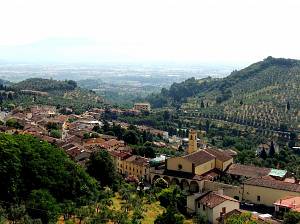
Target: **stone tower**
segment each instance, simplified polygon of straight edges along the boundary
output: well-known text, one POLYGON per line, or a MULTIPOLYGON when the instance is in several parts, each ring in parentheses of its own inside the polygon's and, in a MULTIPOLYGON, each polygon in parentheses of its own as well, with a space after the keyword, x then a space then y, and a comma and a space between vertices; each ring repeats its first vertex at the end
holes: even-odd
POLYGON ((189 132, 189 137, 188 150, 188 154, 190 154, 197 151, 197 132, 195 130, 191 129, 189 132))

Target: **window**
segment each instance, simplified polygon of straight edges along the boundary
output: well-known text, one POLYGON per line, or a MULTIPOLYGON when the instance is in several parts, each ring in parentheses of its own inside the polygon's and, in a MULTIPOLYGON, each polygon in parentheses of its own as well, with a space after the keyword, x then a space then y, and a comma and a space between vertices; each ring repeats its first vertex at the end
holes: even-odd
POLYGON ((198 202, 198 208, 200 208, 200 202, 198 202))
POLYGON ((203 205, 202 210, 205 211, 205 205, 203 205))
POLYGON ((133 170, 134 172, 134 167, 133 170))
POLYGON ((182 169, 182 165, 180 164, 178 164, 178 170, 181 170, 182 169))
POLYGON ((239 196, 234 196, 234 199, 239 200, 239 196))
POLYGON ((222 213, 225 214, 226 212, 226 207, 222 207, 222 213))
POLYGON ((260 196, 257 196, 257 201, 260 202, 261 198, 260 196))

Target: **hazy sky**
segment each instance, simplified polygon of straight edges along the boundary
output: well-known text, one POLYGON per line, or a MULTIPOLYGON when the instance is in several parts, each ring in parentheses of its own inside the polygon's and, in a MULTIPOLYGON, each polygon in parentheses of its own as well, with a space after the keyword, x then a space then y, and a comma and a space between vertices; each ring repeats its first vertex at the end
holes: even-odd
POLYGON ((102 0, 0 0, 0 60, 21 60, 90 61, 138 61, 211 62, 227 62, 234 63, 258 61, 270 55, 277 57, 300 58, 300 0, 294 0, 102 0))

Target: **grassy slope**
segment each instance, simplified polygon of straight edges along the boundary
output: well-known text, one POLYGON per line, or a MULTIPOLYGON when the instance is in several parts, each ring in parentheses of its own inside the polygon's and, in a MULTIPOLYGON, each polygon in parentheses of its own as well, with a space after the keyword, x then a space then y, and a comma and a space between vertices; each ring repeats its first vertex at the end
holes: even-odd
MULTIPOLYGON (((145 202, 145 206, 144 204, 146 211, 144 214, 144 218, 142 222, 142 224, 153 224, 157 216, 161 214, 165 211, 165 208, 161 206, 159 202, 157 201, 155 202, 150 204, 146 204, 145 202)), ((122 203, 124 203, 124 200, 123 202, 118 194, 116 194, 116 196, 112 198, 113 204, 112 209, 119 210, 121 210, 122 203)), ((184 224, 191 224, 192 222, 192 220, 185 220, 184 224)), ((131 211, 129 214, 130 218, 132 214, 132 212, 131 211)))

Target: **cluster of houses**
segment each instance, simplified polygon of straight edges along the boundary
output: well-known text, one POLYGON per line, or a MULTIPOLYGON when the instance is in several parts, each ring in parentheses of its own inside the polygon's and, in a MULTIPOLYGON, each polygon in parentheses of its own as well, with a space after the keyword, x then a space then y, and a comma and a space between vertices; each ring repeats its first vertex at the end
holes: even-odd
MULTIPOLYGON (((198 148, 197 141, 197 134, 194 130, 189 132, 189 144, 186 155, 178 157, 174 157, 166 159, 165 164, 159 167, 152 168, 150 172, 150 179, 153 184, 158 178, 162 178, 171 185, 175 184, 190 193, 187 197, 187 211, 190 213, 203 213, 207 216, 210 223, 222 223, 224 217, 229 214, 242 212, 241 208, 254 209, 269 211, 273 210, 277 216, 290 210, 299 211, 300 205, 299 201, 300 193, 300 186, 299 181, 293 175, 285 170, 281 170, 247 165, 235 164, 233 159, 236 154, 229 150, 224 150, 208 147, 202 148, 198 148), (230 177, 231 181, 240 184, 226 184, 220 180, 225 176, 230 177)), ((272 218, 272 215, 253 213, 259 219, 271 223, 280 223, 279 221, 272 218)))
MULTIPOLYGON (((213 148, 199 142, 196 131, 190 129, 185 155, 173 157, 160 156, 154 159, 133 155, 131 148, 122 141, 113 136, 107 135, 86 138, 84 133, 91 133, 95 125, 101 126, 100 116, 103 110, 94 109, 81 115, 60 115, 54 107, 36 106, 26 110, 15 110, 6 116, 6 120, 13 118, 19 122, 25 128, 18 130, 4 126, 0 127, 1 131, 25 133, 36 136, 60 147, 74 160, 83 165, 94 151, 102 149, 108 151, 114 160, 117 171, 130 181, 145 180, 152 184, 161 177, 170 185, 177 185, 188 193, 187 200, 187 212, 192 213, 202 213, 206 215, 210 223, 222 223, 229 214, 241 214, 243 206, 258 206, 272 209, 277 215, 291 210, 300 212, 300 185, 298 180, 290 173, 284 170, 244 165, 234 163, 235 151, 213 148), (62 130, 61 138, 50 137, 47 128, 49 122, 57 124, 62 130), (221 180, 223 176, 230 177, 233 183, 228 184, 221 180)), ((137 126, 138 129, 160 135, 165 139, 169 139, 166 132, 143 126, 137 126)), ((258 219, 274 223, 281 223, 272 219, 271 215, 261 214, 256 214, 258 219)), ((128 123, 117 123, 124 128, 129 127, 128 123)), ((165 146, 164 142, 157 143, 157 145, 165 146)))
MULTIPOLYGON (((102 134, 98 134, 95 136, 87 136, 87 134, 93 133, 93 129, 96 125, 102 127, 103 125, 101 121, 99 121, 102 113, 104 113, 104 109, 93 109, 80 115, 63 115, 58 113, 55 107, 47 106, 34 106, 24 110, 19 108, 14 110, 3 117, 3 121, 7 121, 13 119, 24 128, 20 129, 3 125, 0 126, 0 130, 9 133, 30 134, 57 146, 63 149, 70 158, 82 165, 86 163, 92 153, 98 150, 107 150, 112 157, 116 165, 118 172, 120 173, 130 180, 135 181, 143 179, 149 182, 150 172, 150 159, 144 157, 133 155, 132 148, 126 145, 124 141, 118 139, 114 136, 102 134), (61 131, 61 137, 51 137, 48 128, 49 124, 54 125, 61 131)), ((145 126, 136 126, 137 129, 141 131, 146 131, 164 138, 168 138, 167 132, 166 132, 145 126)), ((166 147, 165 143, 161 141, 162 142, 152 142, 158 147, 166 147)), ((115 123, 123 128, 127 129, 130 125, 126 123, 115 123)))

